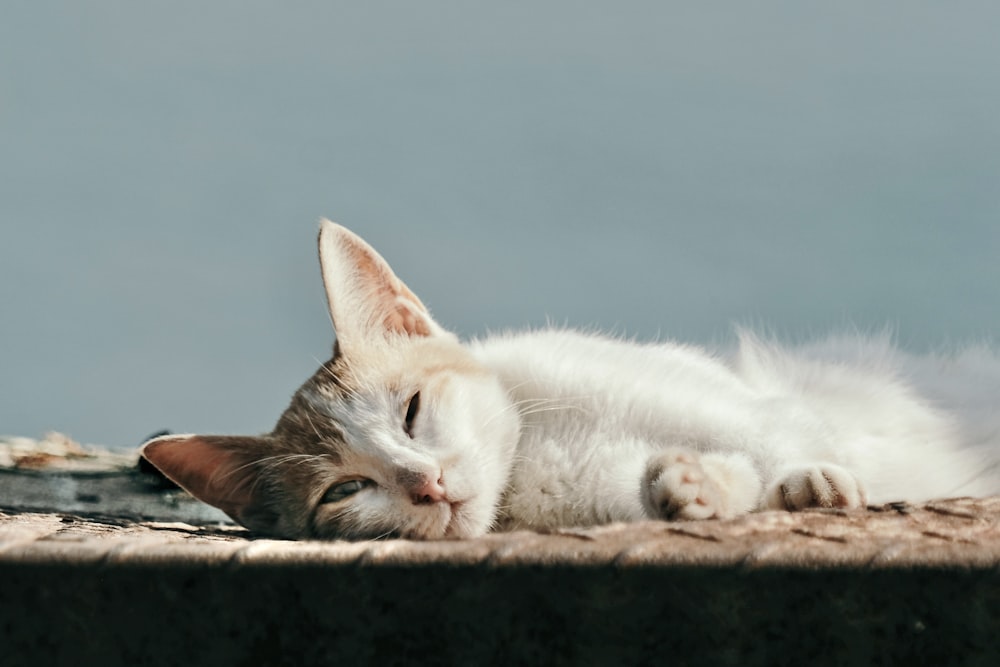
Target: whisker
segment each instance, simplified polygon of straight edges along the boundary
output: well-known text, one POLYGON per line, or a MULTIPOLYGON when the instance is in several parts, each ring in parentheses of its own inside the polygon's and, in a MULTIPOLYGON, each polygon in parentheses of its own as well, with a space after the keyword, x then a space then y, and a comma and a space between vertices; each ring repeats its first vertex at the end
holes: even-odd
POLYGON ((513 410, 517 411, 519 416, 523 418, 535 414, 548 411, 567 410, 578 410, 589 414, 588 409, 578 404, 568 403, 562 401, 581 401, 587 397, 564 397, 540 398, 526 398, 511 402, 486 420, 483 425, 487 426, 496 419, 513 410))
POLYGON ((319 431, 310 417, 308 412, 303 412, 303 417, 316 436, 319 441, 322 441, 323 439, 319 431))
POLYGON ((290 461, 298 459, 298 465, 322 458, 327 458, 329 454, 286 454, 282 455, 275 455, 253 460, 227 471, 225 474, 216 476, 212 479, 224 480, 247 469, 259 467, 261 472, 266 472, 290 461))
POLYGON ((588 413, 589 411, 581 406, 569 405, 558 405, 556 406, 542 407, 530 409, 520 413, 522 417, 548 412, 565 411, 578 411, 588 413))

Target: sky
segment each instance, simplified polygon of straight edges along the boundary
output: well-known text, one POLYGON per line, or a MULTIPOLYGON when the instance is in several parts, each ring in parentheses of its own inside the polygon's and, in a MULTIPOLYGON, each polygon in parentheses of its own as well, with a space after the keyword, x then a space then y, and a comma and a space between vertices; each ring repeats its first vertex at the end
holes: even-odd
POLYGON ((653 339, 715 344, 731 336, 733 324, 756 324, 795 341, 847 326, 895 330, 902 347, 919 350, 994 339, 1000 328, 1000 4, 985 2, 593 2, 328 2, 184 1, 164 2, 7 2, 0 39, 0 434, 36 437, 55 429, 83 442, 130 448, 154 431, 256 433, 269 431, 295 389, 330 353, 333 340, 316 261, 315 237, 321 215, 341 222, 372 243, 445 326, 466 337, 555 323, 653 339))

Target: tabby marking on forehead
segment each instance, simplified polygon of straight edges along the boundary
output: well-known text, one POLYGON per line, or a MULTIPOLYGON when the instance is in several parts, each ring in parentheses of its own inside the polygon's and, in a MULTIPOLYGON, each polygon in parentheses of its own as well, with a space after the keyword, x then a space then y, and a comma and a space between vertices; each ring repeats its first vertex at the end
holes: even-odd
POLYGON ((343 406, 348 396, 337 391, 329 391, 329 387, 305 387, 300 391, 300 396, 304 404, 304 408, 324 418, 336 420, 341 417, 336 407, 343 406))
POLYGON ((297 392, 275 427, 274 434, 281 449, 304 453, 319 454, 318 449, 322 449, 322 455, 339 464, 341 457, 339 447, 346 441, 343 432, 336 420, 317 409, 321 404, 320 399, 307 384, 297 392))
POLYGON ((311 379, 312 383, 322 386, 332 385, 337 391, 345 395, 353 393, 357 388, 352 385, 346 359, 341 353, 339 345, 335 343, 333 357, 321 366, 311 379))

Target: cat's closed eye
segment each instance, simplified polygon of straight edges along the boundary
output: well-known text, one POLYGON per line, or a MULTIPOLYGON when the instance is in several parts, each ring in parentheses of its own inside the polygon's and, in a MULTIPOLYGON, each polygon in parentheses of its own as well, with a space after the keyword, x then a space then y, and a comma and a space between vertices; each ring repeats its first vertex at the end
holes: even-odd
POLYGON ((335 503, 343 500, 357 493, 373 483, 368 480, 362 479, 355 479, 336 484, 328 489, 321 500, 321 503, 335 503))
POLYGON ((420 393, 418 390, 410 399, 408 403, 404 419, 404 430, 410 438, 414 437, 412 429, 420 406, 420 393))

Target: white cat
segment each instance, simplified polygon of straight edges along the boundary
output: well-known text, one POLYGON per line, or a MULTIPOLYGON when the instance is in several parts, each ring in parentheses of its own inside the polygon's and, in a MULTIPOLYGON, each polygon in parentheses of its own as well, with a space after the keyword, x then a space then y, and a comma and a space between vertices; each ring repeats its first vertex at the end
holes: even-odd
POLYGON ((491 530, 591 525, 617 521, 726 518, 761 509, 856 508, 872 503, 1000 493, 1000 360, 985 347, 949 359, 909 357, 894 349, 886 337, 841 336, 809 347, 783 348, 742 332, 737 352, 727 357, 677 343, 641 344, 559 329, 491 337, 465 345, 437 324, 420 301, 370 246, 345 228, 323 220, 319 242, 322 271, 337 338, 334 355, 297 392, 272 433, 260 437, 171 435, 146 443, 142 455, 181 486, 255 531, 292 538, 397 536, 421 539, 477 536, 491 530))

